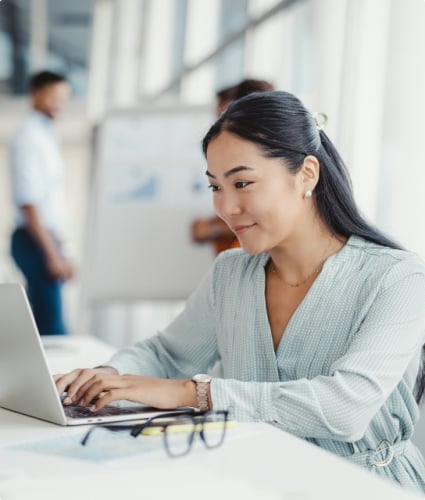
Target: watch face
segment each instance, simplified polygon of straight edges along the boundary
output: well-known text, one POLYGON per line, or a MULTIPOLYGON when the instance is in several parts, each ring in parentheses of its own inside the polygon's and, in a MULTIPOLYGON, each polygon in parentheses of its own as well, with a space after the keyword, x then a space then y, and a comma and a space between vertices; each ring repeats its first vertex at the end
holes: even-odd
POLYGON ((213 378, 209 375, 205 374, 197 374, 192 377, 192 379, 193 381, 198 382, 202 382, 207 383, 211 381, 212 379, 213 378))

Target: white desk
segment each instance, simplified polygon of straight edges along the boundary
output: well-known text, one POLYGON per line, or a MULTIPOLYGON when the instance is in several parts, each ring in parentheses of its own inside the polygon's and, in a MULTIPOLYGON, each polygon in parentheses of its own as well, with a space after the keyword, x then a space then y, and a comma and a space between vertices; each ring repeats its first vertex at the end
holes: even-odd
MULTIPOLYGON (((419 498, 331 454, 266 424, 238 424, 235 435, 226 440, 221 448, 214 450, 195 449, 186 457, 171 459, 164 454, 140 455, 124 459, 99 463, 5 449, 4 445, 30 440, 35 440, 81 432, 81 428, 66 428, 0 409, 0 500, 44 500, 97 499, 117 499, 119 494, 128 499, 187 499, 191 496, 209 500, 220 498, 268 500, 337 500, 372 499, 398 500, 419 498)), ((102 361, 108 348, 92 339, 77 339, 69 339, 69 344, 85 346, 83 356, 62 359, 68 367, 71 361, 79 364, 80 359, 94 356, 93 364, 102 361)), ((46 351, 56 369, 61 357, 60 349, 52 349, 46 351)))

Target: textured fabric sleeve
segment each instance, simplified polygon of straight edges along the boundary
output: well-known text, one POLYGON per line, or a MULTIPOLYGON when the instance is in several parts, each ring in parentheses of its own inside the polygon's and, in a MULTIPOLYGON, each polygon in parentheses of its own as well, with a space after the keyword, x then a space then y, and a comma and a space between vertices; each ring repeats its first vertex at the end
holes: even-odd
POLYGON ((383 278, 379 290, 360 327, 353 337, 345 354, 332 365, 330 376, 318 376, 314 378, 280 382, 248 382, 214 379, 211 386, 214 409, 229 409, 238 420, 262 420, 276 423, 283 429, 300 437, 331 439, 351 442, 360 439, 364 434, 371 420, 402 378, 410 362, 414 358, 424 341, 425 321, 425 278, 422 268, 414 267, 400 261, 383 278))
POLYGON ((213 269, 204 279, 188 300, 183 312, 164 330, 147 340, 136 343, 133 347, 125 348, 117 352, 106 365, 113 366, 122 374, 127 373, 166 378, 189 378, 197 373, 207 371, 214 363, 218 357, 216 334, 215 336, 214 292, 213 269))

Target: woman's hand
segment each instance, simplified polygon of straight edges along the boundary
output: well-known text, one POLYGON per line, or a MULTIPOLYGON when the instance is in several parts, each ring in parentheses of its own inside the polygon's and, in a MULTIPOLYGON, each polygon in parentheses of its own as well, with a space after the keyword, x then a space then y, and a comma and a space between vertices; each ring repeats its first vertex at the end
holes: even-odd
POLYGON ((60 374, 54 375, 54 378, 59 395, 62 395, 66 390, 67 395, 63 402, 64 405, 76 404, 78 403, 76 394, 84 384, 98 374, 118 374, 115 368, 107 366, 101 366, 103 367, 80 369, 76 369, 66 374, 60 374))
MULTIPOLYGON (((138 375, 120 375, 106 371, 102 367, 91 370, 76 370, 63 377, 74 376, 74 382, 69 386, 68 393, 73 403, 83 406, 91 405, 91 411, 96 412, 113 401, 125 400, 165 409, 174 408, 181 406, 197 406, 197 401, 195 384, 190 380, 175 380, 145 377, 138 375)), ((60 379, 56 384, 61 384, 60 379)), ((68 404, 67 399, 63 403, 68 404)))
POLYGON ((81 405, 89 405, 91 401, 95 400, 92 406, 92 411, 96 412, 113 401, 120 400, 127 400, 141 403, 158 408, 167 409, 183 406, 197 406, 196 391, 192 380, 176 380, 153 378, 135 375, 113 375, 97 373, 84 384, 80 388, 76 395, 77 399, 81 405))

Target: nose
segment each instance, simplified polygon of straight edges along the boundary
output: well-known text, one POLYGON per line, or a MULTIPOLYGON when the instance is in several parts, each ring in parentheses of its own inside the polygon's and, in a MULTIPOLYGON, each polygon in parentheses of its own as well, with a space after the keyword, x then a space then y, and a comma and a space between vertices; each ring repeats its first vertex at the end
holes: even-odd
POLYGON ((218 196, 214 197, 214 205, 216 213, 223 219, 228 219, 233 216, 241 214, 242 209, 239 203, 238 197, 232 194, 223 192, 218 196))

